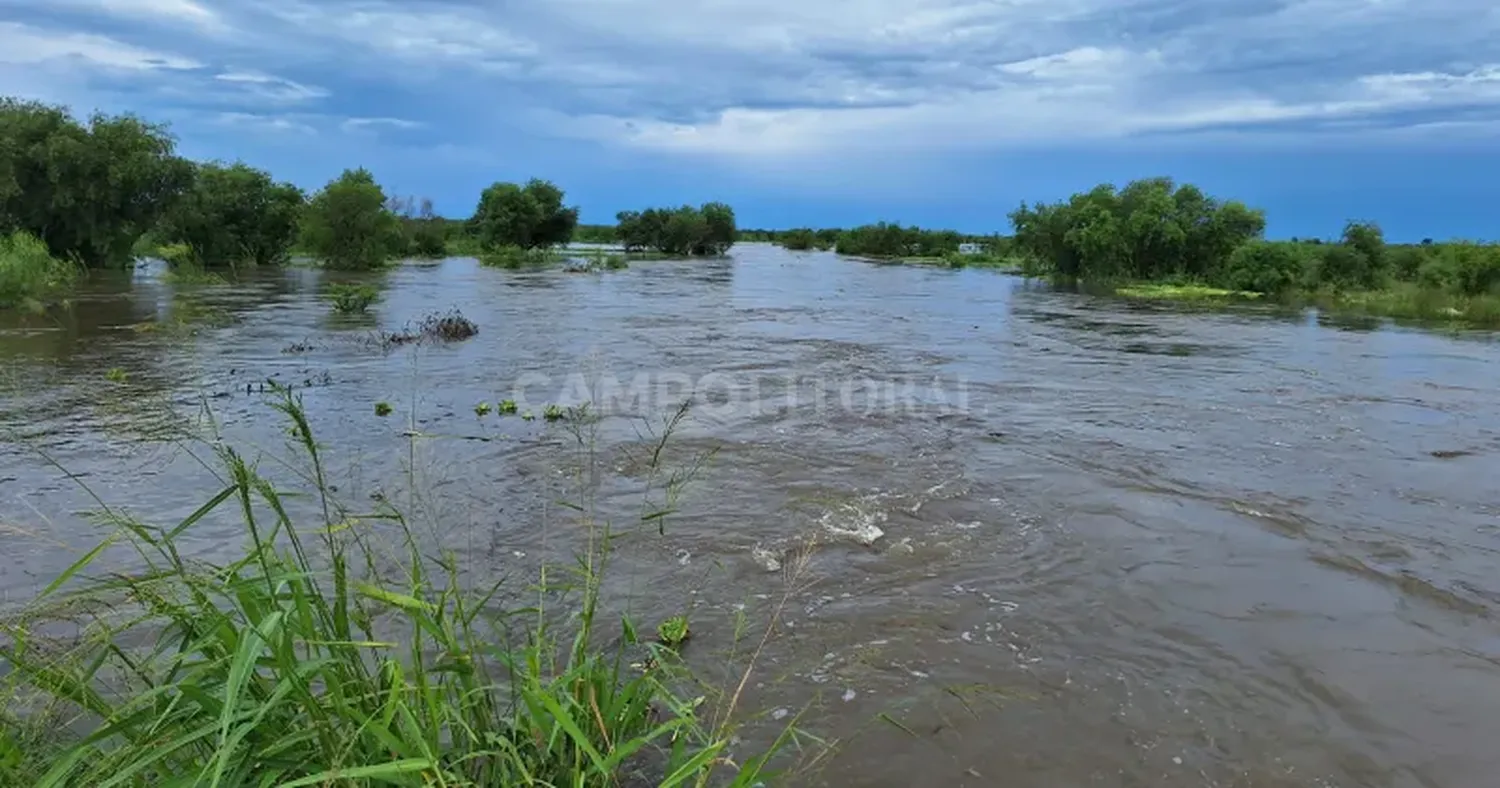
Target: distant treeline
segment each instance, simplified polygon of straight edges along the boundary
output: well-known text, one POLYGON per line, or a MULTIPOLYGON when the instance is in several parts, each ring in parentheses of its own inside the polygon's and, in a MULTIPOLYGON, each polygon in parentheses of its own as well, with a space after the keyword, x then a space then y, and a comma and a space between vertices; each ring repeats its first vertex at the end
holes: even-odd
POLYGON ((1265 241, 1265 213, 1237 201, 1213 199, 1192 185, 1178 185, 1166 177, 1135 181, 1119 189, 1107 184, 1058 202, 1022 206, 1011 214, 1015 247, 1036 272, 1083 280, 1192 281, 1234 290, 1271 294, 1319 291, 1379 291, 1405 283, 1464 297, 1495 295, 1500 287, 1500 245, 1461 242, 1389 245, 1377 224, 1352 220, 1333 241, 1265 241))
POLYGON ((296 250, 338 269, 371 268, 400 257, 440 257, 455 251, 478 253, 507 249, 542 249, 575 241, 614 243, 676 255, 722 255, 737 238, 733 209, 722 203, 621 213, 619 227, 578 224, 578 208, 565 205, 565 192, 549 181, 533 179, 524 184, 496 183, 483 191, 470 218, 457 220, 437 216, 430 200, 389 195, 366 169, 347 170, 312 195, 244 163, 194 162, 178 156, 168 128, 130 116, 94 115, 81 121, 63 107, 0 97, 0 306, 56 297, 81 269, 124 265, 140 255, 159 255, 175 266, 271 265, 287 261, 296 250))
POLYGON ((741 232, 739 240, 776 243, 790 250, 834 250, 845 255, 881 258, 940 258, 958 253, 963 245, 968 244, 988 254, 1003 255, 1009 251, 1008 239, 998 235, 971 235, 949 230, 931 230, 885 222, 848 229, 826 228, 821 229, 799 228, 784 230, 750 230, 741 232))
MULTIPOLYGON (((55 298, 83 268, 121 265, 142 254, 158 255, 175 265, 270 265, 286 261, 295 250, 340 269, 370 268, 399 257, 440 257, 452 253, 520 255, 576 241, 615 245, 669 255, 721 255, 737 240, 769 241, 793 250, 822 249, 862 257, 942 259, 956 265, 984 259, 1017 264, 1034 274, 1093 281, 1181 281, 1264 294, 1383 292, 1402 287, 1430 306, 1442 299, 1500 299, 1500 246, 1463 242, 1386 245, 1379 226, 1351 221, 1336 240, 1268 242, 1263 211, 1163 178, 1139 180, 1120 188, 1107 184, 1054 203, 1023 204, 1009 215, 1013 236, 977 236, 883 222, 849 229, 738 230, 733 209, 722 203, 620 212, 614 225, 579 225, 577 208, 566 205, 565 192, 550 181, 498 182, 485 189, 468 219, 440 218, 429 200, 389 195, 366 169, 348 170, 311 195, 243 163, 195 162, 179 157, 167 128, 129 116, 94 115, 81 121, 61 107, 0 98, 0 306, 55 298)), ((1441 308, 1465 311, 1472 305, 1454 301, 1441 308)))

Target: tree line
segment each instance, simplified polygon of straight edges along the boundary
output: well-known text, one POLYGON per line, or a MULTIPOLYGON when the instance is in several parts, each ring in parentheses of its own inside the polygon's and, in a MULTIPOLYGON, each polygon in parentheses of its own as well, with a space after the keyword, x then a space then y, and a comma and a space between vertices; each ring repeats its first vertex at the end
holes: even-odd
POLYGON ((1278 295, 1300 292, 1342 292, 1377 291, 1407 284, 1468 297, 1500 292, 1500 245, 1463 242, 1388 245, 1378 224, 1350 220, 1332 242, 1264 239, 1265 213, 1237 201, 1215 199, 1190 184, 1177 185, 1169 177, 1136 180, 1119 189, 1107 184, 1054 203, 1024 204, 1010 215, 1015 231, 1012 244, 1036 272, 1081 280, 1192 281, 1233 290, 1278 295))
POLYGON ((371 268, 401 257, 443 257, 453 248, 489 251, 505 248, 532 250, 580 241, 619 242, 629 247, 685 255, 723 254, 737 238, 733 209, 722 203, 619 214, 620 226, 579 225, 577 206, 567 206, 562 188, 538 178, 522 184, 498 182, 483 191, 471 216, 459 221, 437 216, 430 200, 389 195, 368 169, 349 169, 312 194, 244 163, 194 162, 179 156, 168 128, 128 115, 95 114, 79 120, 64 107, 0 97, 0 263, 0 306, 48 294, 83 269, 126 265, 142 253, 170 250, 169 263, 205 266, 281 264, 299 251, 337 269, 371 268))

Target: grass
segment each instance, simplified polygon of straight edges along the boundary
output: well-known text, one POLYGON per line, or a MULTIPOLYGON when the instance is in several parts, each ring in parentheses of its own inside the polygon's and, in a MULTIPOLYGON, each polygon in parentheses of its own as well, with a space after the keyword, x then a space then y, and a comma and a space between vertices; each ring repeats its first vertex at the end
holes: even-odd
POLYGON ((1309 300, 1320 308, 1337 313, 1385 317, 1403 321, 1442 322, 1485 328, 1500 327, 1500 295, 1461 295, 1434 288, 1423 287, 1413 284, 1401 284, 1385 290, 1336 293, 1328 292, 1314 294, 1309 300))
POLYGON ((566 255, 556 250, 544 248, 534 248, 530 249, 508 246, 482 252, 478 257, 481 264, 488 267, 496 267, 510 269, 518 269, 523 267, 548 265, 562 262, 566 259, 566 255))
POLYGON ((1192 301, 1231 299, 1260 299, 1263 294, 1247 291, 1239 291, 1194 284, 1141 283, 1119 286, 1114 289, 1115 294, 1129 298, 1159 300, 1192 301))
POLYGON ((379 291, 374 285, 353 283, 335 283, 328 286, 325 295, 336 312, 344 314, 363 314, 381 297, 379 291))
POLYGON ((142 523, 99 502, 107 536, 51 582, 28 607, 0 624, 0 690, 0 785, 62 786, 319 786, 615 786, 647 777, 658 786, 752 786, 768 779, 768 758, 794 736, 788 726, 766 752, 736 759, 729 754, 736 728, 729 722, 751 675, 747 669, 726 704, 713 709, 676 690, 688 676, 670 649, 640 641, 628 618, 621 620, 613 647, 593 645, 611 638, 600 615, 600 591, 614 537, 610 525, 583 517, 588 546, 561 585, 544 570, 535 587, 539 601, 569 590, 577 596, 563 611, 495 609, 501 583, 468 588, 454 554, 428 555, 400 514, 380 503, 374 512, 351 512, 334 499, 301 400, 283 390, 277 404, 306 462, 314 522, 294 523, 284 493, 233 448, 214 443, 223 485, 186 519, 163 527, 142 523), (188 559, 179 547, 204 523, 228 515, 238 520, 246 541, 238 558, 221 564, 188 559), (104 571, 93 564, 114 547, 133 553, 138 569, 104 571), (632 669, 627 651, 648 651, 647 670, 632 669))
POLYGON ((21 307, 36 311, 61 300, 70 292, 79 275, 79 266, 52 256, 45 243, 33 236, 23 232, 16 232, 9 235, 0 235, 0 308, 21 307))

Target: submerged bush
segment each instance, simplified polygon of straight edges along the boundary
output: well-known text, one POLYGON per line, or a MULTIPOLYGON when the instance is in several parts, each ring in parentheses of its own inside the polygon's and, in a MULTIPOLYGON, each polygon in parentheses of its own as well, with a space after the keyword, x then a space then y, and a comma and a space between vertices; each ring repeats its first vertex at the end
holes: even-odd
POLYGON ((550 249, 542 248, 524 248, 517 246, 502 246, 484 251, 478 258, 481 264, 488 267, 497 267, 515 270, 526 266, 537 266, 551 264, 563 259, 560 255, 550 249))
POLYGON ((419 326, 419 331, 422 336, 445 341, 461 341, 475 336, 479 331, 477 324, 467 318, 457 309, 444 314, 429 314, 419 326))
POLYGON ((78 276, 77 266, 53 256, 44 242, 26 232, 16 232, 0 237, 0 309, 26 304, 41 305, 57 300, 70 291, 78 276))
POLYGON ((341 313, 352 314, 365 313, 380 297, 380 291, 374 286, 369 284, 349 283, 336 283, 328 286, 325 297, 330 301, 334 310, 341 313))

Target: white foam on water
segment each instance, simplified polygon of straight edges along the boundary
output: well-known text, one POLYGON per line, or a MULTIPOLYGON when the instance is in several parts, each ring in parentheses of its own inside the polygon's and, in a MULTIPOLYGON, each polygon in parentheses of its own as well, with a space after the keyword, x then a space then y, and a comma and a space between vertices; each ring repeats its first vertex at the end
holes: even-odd
POLYGON ((750 555, 753 561, 760 566, 767 572, 777 572, 781 570, 782 566, 781 558, 779 554, 773 551, 758 545, 751 549, 750 555))
POLYGON ((849 540, 864 546, 871 546, 886 534, 879 524, 887 520, 887 513, 883 510, 876 508, 871 500, 865 499, 854 503, 845 504, 837 509, 825 512, 818 522, 828 535, 837 539, 849 540))

